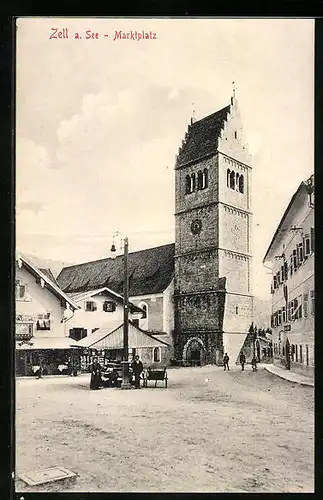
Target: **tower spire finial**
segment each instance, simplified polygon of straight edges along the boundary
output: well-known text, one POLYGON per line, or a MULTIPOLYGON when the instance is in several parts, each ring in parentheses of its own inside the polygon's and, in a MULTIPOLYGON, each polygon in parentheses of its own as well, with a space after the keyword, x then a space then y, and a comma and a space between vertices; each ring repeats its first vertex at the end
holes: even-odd
POLYGON ((232 88, 233 98, 235 98, 235 94, 236 90, 235 82, 234 81, 232 82, 233 90, 232 88))
POLYGON ((196 121, 195 110, 195 104, 196 103, 192 102, 192 111, 191 124, 195 122, 196 121))

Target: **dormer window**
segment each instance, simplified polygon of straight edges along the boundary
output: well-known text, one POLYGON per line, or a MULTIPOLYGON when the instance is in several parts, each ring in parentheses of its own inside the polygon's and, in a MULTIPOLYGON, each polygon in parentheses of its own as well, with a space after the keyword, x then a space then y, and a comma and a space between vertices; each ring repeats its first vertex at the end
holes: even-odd
POLYGON ((97 310, 97 304, 95 302, 91 301, 87 301, 85 304, 85 309, 86 311, 90 311, 92 312, 97 310))
POLYGON ((103 311, 108 312, 114 312, 116 309, 116 304, 112 301, 105 301, 103 304, 103 311))

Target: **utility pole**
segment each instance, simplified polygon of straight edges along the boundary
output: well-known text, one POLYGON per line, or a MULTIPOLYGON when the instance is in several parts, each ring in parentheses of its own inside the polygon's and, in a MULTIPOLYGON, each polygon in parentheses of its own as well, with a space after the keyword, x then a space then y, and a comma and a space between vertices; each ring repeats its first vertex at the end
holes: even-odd
POLYGON ((123 317, 124 315, 123 328, 123 344, 124 350, 123 375, 123 379, 121 387, 124 389, 130 389, 129 374, 129 359, 128 361, 129 353, 129 287, 128 264, 128 246, 129 244, 127 236, 124 239, 124 293, 123 291, 124 298, 123 317))
POLYGON ((131 385, 129 379, 129 359, 128 361, 129 353, 129 283, 128 260, 128 252, 129 242, 127 237, 122 238, 120 232, 116 231, 113 235, 113 242, 111 248, 111 258, 115 258, 116 251, 116 247, 114 242, 114 238, 118 235, 121 239, 121 249, 123 242, 124 260, 124 275, 123 298, 123 341, 122 380, 121 389, 130 389, 131 385))

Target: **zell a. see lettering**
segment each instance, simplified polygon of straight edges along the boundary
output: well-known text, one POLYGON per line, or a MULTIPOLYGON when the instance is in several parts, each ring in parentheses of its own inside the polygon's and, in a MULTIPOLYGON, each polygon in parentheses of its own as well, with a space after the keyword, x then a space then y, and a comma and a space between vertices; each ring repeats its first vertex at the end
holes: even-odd
POLYGON ((130 30, 132 31, 126 32, 121 30, 117 31, 117 29, 115 32, 113 41, 125 39, 130 40, 138 40, 136 41, 144 40, 148 40, 157 39, 156 33, 155 33, 151 31, 136 31, 130 30))
POLYGON ((69 37, 69 33, 68 28, 64 28, 60 30, 57 28, 51 28, 51 33, 49 37, 49 39, 68 39, 69 37))

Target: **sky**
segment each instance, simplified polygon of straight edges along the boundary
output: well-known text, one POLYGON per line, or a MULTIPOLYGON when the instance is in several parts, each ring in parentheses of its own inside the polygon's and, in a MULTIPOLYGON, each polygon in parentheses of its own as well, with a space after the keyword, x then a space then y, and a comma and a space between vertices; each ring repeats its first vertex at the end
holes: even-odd
POLYGON ((17 20, 16 97, 16 240, 19 251, 42 258, 74 263, 80 263, 109 256, 113 233, 117 230, 129 238, 129 250, 133 251, 174 242, 174 162, 194 109, 198 120, 230 103, 233 80, 253 168, 252 202, 253 206, 253 293, 260 298, 269 299, 270 270, 263 268, 262 260, 276 228, 291 197, 301 182, 309 177, 314 169, 314 21, 309 19, 164 19, 81 18, 21 18, 17 20), (114 39, 114 33, 121 31, 153 34, 151 39, 114 39), (98 34, 98 38, 87 38, 87 30, 98 34), (74 38, 76 31, 82 38, 74 38))

